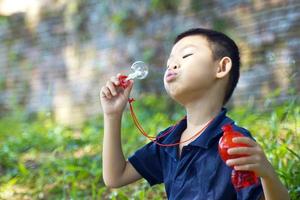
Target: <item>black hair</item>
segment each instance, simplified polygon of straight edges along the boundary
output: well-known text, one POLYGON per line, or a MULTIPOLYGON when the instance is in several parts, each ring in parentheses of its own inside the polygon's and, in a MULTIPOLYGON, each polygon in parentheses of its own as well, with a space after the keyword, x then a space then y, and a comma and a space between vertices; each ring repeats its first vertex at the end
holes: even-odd
POLYGON ((217 60, 221 59, 226 56, 232 59, 232 67, 229 73, 229 80, 226 89, 225 95, 223 101, 223 105, 225 105, 228 101, 230 99, 239 79, 240 69, 240 59, 239 52, 238 48, 236 44, 233 40, 223 33, 213 30, 201 28, 194 28, 186 31, 178 35, 175 40, 174 43, 175 44, 180 40, 185 37, 189 36, 196 35, 204 36, 208 41, 213 55, 213 60, 217 60))

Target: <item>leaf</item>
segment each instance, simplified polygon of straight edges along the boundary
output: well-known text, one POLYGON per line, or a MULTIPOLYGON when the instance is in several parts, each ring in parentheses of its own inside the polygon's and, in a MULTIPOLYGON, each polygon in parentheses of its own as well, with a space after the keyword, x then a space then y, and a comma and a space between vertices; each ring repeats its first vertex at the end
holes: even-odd
POLYGON ((285 148, 290 152, 300 161, 300 155, 299 155, 294 151, 291 149, 287 147, 285 148))

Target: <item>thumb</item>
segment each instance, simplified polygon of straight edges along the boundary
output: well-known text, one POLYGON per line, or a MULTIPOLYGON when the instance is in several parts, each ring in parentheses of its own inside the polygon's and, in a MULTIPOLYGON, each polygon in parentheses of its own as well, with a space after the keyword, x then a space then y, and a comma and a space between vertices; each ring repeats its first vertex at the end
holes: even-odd
POLYGON ((134 80, 133 82, 133 80, 129 80, 129 82, 128 86, 124 91, 125 96, 128 97, 129 97, 129 95, 133 87, 134 80))

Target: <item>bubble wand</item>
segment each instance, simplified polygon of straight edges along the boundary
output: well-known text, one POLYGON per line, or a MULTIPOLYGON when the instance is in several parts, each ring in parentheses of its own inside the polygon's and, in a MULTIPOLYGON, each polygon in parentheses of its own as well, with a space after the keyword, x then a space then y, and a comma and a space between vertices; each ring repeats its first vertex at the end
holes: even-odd
MULTIPOLYGON (((155 136, 149 136, 142 127, 139 122, 137 118, 133 109, 132 103, 135 101, 134 98, 129 98, 128 100, 130 108, 130 112, 135 125, 143 135, 153 142, 160 146, 162 146, 166 147, 180 145, 178 144, 184 143, 193 139, 200 135, 211 123, 214 119, 214 118, 207 122, 205 126, 194 135, 187 139, 183 141, 174 143, 166 144, 162 144, 164 143, 157 142, 157 140, 167 135, 173 131, 177 126, 180 122, 186 118, 186 116, 184 117, 174 125, 168 129, 165 133, 157 137, 155 136)), ((136 79, 143 79, 147 77, 148 73, 148 68, 146 64, 141 61, 137 61, 132 64, 131 69, 134 71, 127 76, 125 75, 120 75, 119 78, 120 86, 124 89, 126 89, 130 83, 129 80, 136 79)))

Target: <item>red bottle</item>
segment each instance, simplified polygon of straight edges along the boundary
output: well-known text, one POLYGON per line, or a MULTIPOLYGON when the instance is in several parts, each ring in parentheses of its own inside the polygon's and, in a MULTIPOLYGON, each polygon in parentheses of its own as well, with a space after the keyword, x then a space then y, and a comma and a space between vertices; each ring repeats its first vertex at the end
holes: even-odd
MULTIPOLYGON (((231 124, 227 124, 222 127, 223 132, 224 132, 222 137, 220 138, 218 147, 219 153, 223 161, 226 162, 228 159, 232 159, 244 156, 248 156, 246 155, 229 155, 227 152, 228 149, 234 147, 239 147, 248 146, 248 145, 240 143, 235 143, 231 140, 235 137, 245 137, 244 135, 238 132, 234 131, 231 124)), ((233 169, 232 172, 231 177, 232 185, 233 183, 235 189, 238 190, 258 183, 258 178, 253 171, 237 171, 233 169)))

